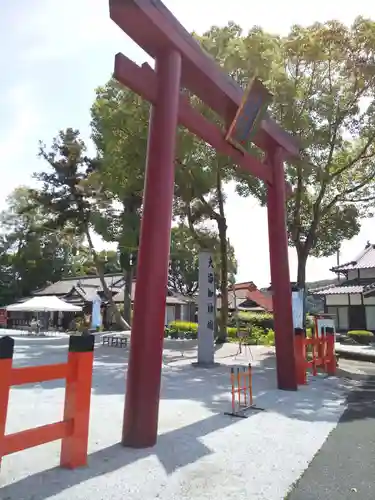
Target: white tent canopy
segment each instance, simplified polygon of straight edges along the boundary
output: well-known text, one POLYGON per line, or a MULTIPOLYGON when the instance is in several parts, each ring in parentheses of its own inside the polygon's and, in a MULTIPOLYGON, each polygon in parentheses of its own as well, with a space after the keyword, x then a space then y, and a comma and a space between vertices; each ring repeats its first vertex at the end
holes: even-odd
POLYGON ((82 307, 70 304, 60 299, 56 296, 36 296, 24 302, 13 304, 6 307, 7 311, 18 311, 41 312, 78 312, 82 310, 82 307))

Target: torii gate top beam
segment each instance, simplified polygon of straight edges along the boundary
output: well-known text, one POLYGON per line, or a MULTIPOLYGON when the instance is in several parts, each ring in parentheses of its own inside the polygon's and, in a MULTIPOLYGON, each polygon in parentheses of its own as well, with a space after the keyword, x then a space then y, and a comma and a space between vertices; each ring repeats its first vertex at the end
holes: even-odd
MULTIPOLYGON (((154 58, 167 46, 173 47, 181 53, 182 59, 182 86, 188 88, 217 113, 229 125, 233 119, 243 97, 243 90, 233 79, 224 73, 212 57, 205 53, 199 45, 160 0, 110 0, 110 18, 147 53, 154 58)), ((263 121, 253 143, 265 151, 275 147, 281 147, 285 152, 287 157, 298 157, 300 152, 297 141, 280 127, 273 119, 267 116, 263 121)))

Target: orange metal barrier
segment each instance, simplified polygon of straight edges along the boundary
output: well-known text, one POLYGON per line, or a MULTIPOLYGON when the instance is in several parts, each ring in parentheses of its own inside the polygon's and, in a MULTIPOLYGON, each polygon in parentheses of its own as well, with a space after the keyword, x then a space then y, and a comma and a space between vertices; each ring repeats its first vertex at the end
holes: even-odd
POLYGON ((60 458, 60 466, 71 469, 82 466, 87 465, 87 455, 90 409, 94 347, 94 335, 87 336, 71 336, 69 340, 69 349, 67 363, 17 368, 12 366, 14 347, 14 339, 8 336, 0 338, 0 464, 4 456, 56 440, 62 439, 60 458), (66 379, 64 414, 62 421, 6 435, 5 433, 9 395, 11 386, 55 380, 66 379))
POLYGON ((226 415, 229 415, 242 418, 247 418, 246 410, 252 409, 260 411, 264 410, 256 406, 253 401, 252 374, 252 367, 249 363, 247 367, 232 367, 230 372, 231 388, 231 404, 232 412, 225 412, 226 415))
POLYGON ((319 368, 329 375, 335 375, 336 371, 335 340, 334 331, 330 328, 326 328, 325 333, 320 336, 316 336, 312 338, 306 338, 304 330, 300 329, 295 329, 295 350, 297 377, 297 382, 299 385, 303 385, 307 384, 307 371, 311 369, 313 376, 317 375, 317 370, 319 368), (308 346, 311 346, 311 356, 308 356, 308 346))

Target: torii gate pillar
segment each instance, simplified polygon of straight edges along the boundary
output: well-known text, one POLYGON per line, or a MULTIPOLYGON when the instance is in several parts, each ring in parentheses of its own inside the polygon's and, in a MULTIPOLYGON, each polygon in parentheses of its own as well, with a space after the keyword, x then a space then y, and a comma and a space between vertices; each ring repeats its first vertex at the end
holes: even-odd
POLYGON ((275 327, 275 343, 277 363, 277 381, 279 389, 290 390, 297 390, 293 337, 294 333, 291 300, 291 294, 288 252, 288 243, 285 205, 286 207, 286 198, 283 161, 283 150, 275 148, 267 153, 266 162, 272 167, 273 177, 272 185, 267 185, 267 201, 269 244, 273 307, 275 327))
POLYGON ((278 384, 280 389, 297 390, 296 377, 285 211, 285 184, 282 161, 300 157, 299 144, 267 114, 261 122, 252 142, 268 155, 266 165, 246 151, 240 152, 227 141, 222 130, 193 107, 180 88, 189 90, 221 118, 226 127, 232 123, 243 101, 244 93, 242 88, 219 68, 216 62, 207 55, 160 0, 109 0, 111 17, 120 28, 156 61, 156 73, 147 64, 140 67, 122 54, 116 54, 114 77, 153 105, 150 123, 142 223, 138 262, 136 288, 122 440, 123 445, 139 448, 149 447, 156 444, 162 361, 162 351, 174 180, 174 157, 177 121, 220 153, 232 158, 235 164, 265 182, 268 187, 268 203, 271 273, 274 292, 275 331, 278 384))
POLYGON ((122 445, 139 448, 151 447, 156 444, 160 390, 166 293, 167 286, 174 187, 175 149, 180 91, 181 65, 181 56, 176 50, 168 49, 156 59, 157 91, 156 104, 151 108, 146 169, 144 199, 137 272, 137 289, 135 297, 130 357, 129 362, 122 439, 122 445), (143 310, 147 303, 147 312, 143 310))

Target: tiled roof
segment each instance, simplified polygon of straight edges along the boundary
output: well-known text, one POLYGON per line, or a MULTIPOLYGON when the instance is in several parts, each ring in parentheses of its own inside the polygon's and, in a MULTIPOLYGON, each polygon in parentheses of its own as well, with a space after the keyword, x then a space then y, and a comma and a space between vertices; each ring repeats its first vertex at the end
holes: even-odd
POLYGON ((98 289, 93 287, 86 287, 77 285, 74 289, 84 300, 88 302, 92 302, 97 296, 98 295, 97 293, 98 289))
POLYGON ((347 294, 351 294, 362 293, 364 286, 365 285, 349 285, 347 286, 332 286, 325 288, 317 290, 312 290, 308 293, 310 293, 313 295, 324 295, 347 294))
POLYGON ((258 290, 248 291, 248 298, 251 300, 255 302, 265 310, 269 312, 273 312, 273 308, 272 297, 264 294, 258 290))
POLYGON ((365 296, 370 295, 368 294, 373 294, 375 291, 375 282, 374 282, 365 286, 363 292, 365 296))
MULTIPOLYGON (((236 304, 238 308, 241 308, 242 304, 250 301, 261 307, 264 310, 272 312, 272 297, 265 294, 259 290, 253 282, 245 282, 236 284, 228 289, 228 303, 229 309, 234 309, 236 304), (234 297, 233 287, 235 290, 235 295, 234 297)), ((218 296, 217 303, 217 308, 220 309, 221 305, 221 300, 218 296)))
MULTIPOLYGON (((60 296, 68 294, 74 286, 80 285, 84 287, 93 287, 101 290, 101 285, 100 280, 98 276, 74 276, 76 277, 67 278, 59 281, 47 286, 46 287, 35 292, 34 295, 53 295, 60 296)), ((111 287, 117 282, 118 282, 122 275, 119 274, 115 275, 106 275, 105 280, 108 286, 111 287)))
POLYGON ((347 271, 351 270, 362 269, 375 268, 375 245, 368 243, 365 248, 356 259, 352 261, 335 267, 331 269, 334 272, 347 271))
MULTIPOLYGON (((177 304, 183 305, 192 302, 192 299, 188 297, 184 297, 181 295, 176 293, 170 292, 168 289, 166 299, 166 304, 169 305, 179 305, 177 304)), ((117 303, 123 303, 124 301, 124 290, 123 288, 120 292, 115 295, 114 296, 114 301, 117 303)), ((131 300, 134 301, 135 293, 135 282, 133 282, 132 289, 131 300)))

